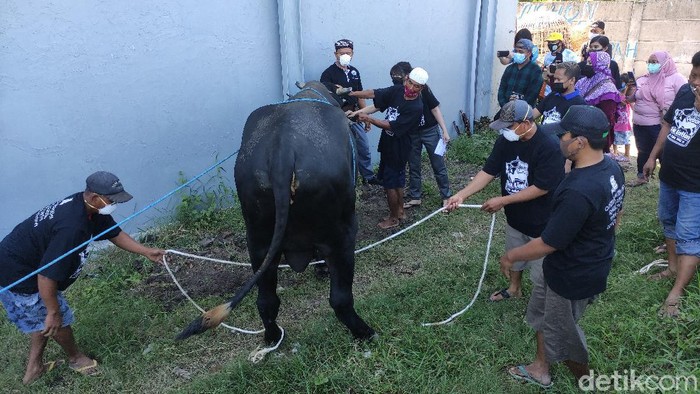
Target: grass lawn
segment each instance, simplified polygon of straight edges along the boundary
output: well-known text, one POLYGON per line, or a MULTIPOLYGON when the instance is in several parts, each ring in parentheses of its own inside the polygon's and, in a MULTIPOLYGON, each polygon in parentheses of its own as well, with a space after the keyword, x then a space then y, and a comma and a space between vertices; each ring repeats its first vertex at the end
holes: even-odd
MULTIPOLYGON (((163 392, 206 393, 538 393, 538 388, 520 384, 507 377, 506 366, 530 362, 535 352, 534 334, 524 321, 530 279, 525 279, 525 298, 496 303, 487 302, 488 293, 507 284, 498 270, 497 259, 503 251, 504 215, 499 213, 484 287, 474 306, 451 325, 422 328, 421 323, 441 320, 464 307, 474 294, 480 277, 491 216, 474 209, 463 209, 449 215, 440 215, 398 238, 357 256, 355 295, 357 312, 381 335, 371 343, 353 341, 348 331, 337 321, 327 301, 329 281, 317 280, 309 269, 302 274, 280 271, 282 305, 278 322, 287 332, 281 348, 256 365, 246 360, 249 353, 262 343, 262 336, 235 334, 220 328, 179 343, 173 337, 199 313, 179 297, 156 297, 153 291, 174 294, 174 284, 164 281, 154 285, 151 280, 165 271, 160 267, 142 267, 136 256, 109 248, 91 261, 87 274, 66 292, 78 318, 74 328, 80 347, 101 362, 102 375, 84 378, 63 366, 47 374, 28 389, 21 384, 29 341, 0 313, 0 338, 5 349, 0 354, 0 392, 74 393, 79 392, 159 393, 163 392)), ((657 310, 671 286, 671 281, 651 282, 634 271, 658 257, 652 249, 662 242, 661 230, 655 218, 659 182, 628 190, 607 291, 588 309, 580 323, 587 337, 592 367, 598 375, 635 370, 636 375, 692 375, 700 379, 700 293, 696 276, 683 302, 682 317, 674 320, 657 318, 657 310)), ((202 240, 223 233, 244 234, 237 208, 206 213, 205 221, 191 216, 189 226, 176 221, 154 236, 154 245, 199 253, 203 248, 202 240)), ((448 166, 455 191, 464 186, 468 176, 489 152, 493 137, 480 134, 473 138, 463 137, 452 144, 448 166)), ((230 316, 228 323, 249 329, 261 326, 254 303, 255 289, 230 316)), ((412 222, 432 212, 440 203, 430 169, 423 169, 428 197, 411 215, 412 222)), ((554 393, 577 392, 577 384, 561 364, 553 367, 554 393)), ((495 182, 466 203, 479 204, 500 192, 495 182)), ((213 295, 196 298, 207 309, 221 303, 226 297, 213 295)), ((58 346, 50 342, 46 352, 47 360, 64 357, 58 346)), ((247 268, 225 267, 226 274, 239 279, 249 273, 247 268)), ((178 276, 185 275, 190 266, 182 264, 178 276)), ((378 239, 362 239, 358 248, 378 239)), ((204 278, 201 287, 212 286, 204 278)), ((374 227, 366 221, 359 225, 374 227)))

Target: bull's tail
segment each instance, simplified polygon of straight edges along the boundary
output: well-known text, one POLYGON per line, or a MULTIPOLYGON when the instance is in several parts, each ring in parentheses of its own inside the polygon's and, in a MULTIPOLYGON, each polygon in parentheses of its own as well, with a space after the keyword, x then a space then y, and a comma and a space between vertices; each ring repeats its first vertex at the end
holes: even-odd
POLYGON ((261 276, 268 268, 271 262, 279 252, 284 237, 288 219, 290 203, 295 185, 293 152, 289 152, 289 157, 285 157, 281 154, 276 158, 272 160, 272 167, 270 173, 275 204, 275 225, 270 245, 267 253, 262 264, 252 277, 246 282, 230 301, 207 311, 201 316, 190 323, 175 339, 181 340, 206 331, 219 325, 242 300, 249 292, 261 276))

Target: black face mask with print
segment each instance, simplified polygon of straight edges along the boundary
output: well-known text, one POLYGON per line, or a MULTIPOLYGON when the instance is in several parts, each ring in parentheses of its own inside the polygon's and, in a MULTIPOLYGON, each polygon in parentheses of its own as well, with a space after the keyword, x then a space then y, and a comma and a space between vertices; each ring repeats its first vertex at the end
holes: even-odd
POLYGON ((587 64, 582 66, 581 67, 581 74, 582 76, 590 78, 594 76, 595 74, 595 72, 592 66, 587 64))

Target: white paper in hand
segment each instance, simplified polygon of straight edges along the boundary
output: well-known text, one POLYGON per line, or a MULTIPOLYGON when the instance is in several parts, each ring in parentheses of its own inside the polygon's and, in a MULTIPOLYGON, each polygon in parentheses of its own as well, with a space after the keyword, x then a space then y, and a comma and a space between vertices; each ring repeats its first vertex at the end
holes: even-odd
POLYGON ((443 156, 445 155, 447 147, 447 145, 441 137, 438 143, 434 152, 436 155, 443 156))

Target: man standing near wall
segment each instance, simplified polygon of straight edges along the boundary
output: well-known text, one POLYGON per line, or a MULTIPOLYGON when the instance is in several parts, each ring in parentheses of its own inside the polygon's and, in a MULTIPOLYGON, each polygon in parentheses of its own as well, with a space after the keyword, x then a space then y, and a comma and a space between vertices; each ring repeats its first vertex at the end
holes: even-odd
MULTIPOLYGON (((129 201, 132 197, 114 174, 100 171, 87 177, 85 190, 69 196, 42 209, 15 227, 11 233, 0 242, 0 286, 5 287, 52 262, 67 252, 116 224, 111 215, 117 204, 129 201)), ((43 364, 43 354, 49 338, 54 339, 68 355, 68 364, 71 369, 86 376, 98 373, 97 361, 86 356, 77 346, 71 326, 74 320, 73 312, 62 294, 78 277, 87 259, 86 245, 78 250, 0 294, 0 299, 11 322, 21 331, 30 336, 30 350, 23 382, 29 384, 36 380, 46 371, 56 366, 56 362, 43 364)), ((130 252, 139 254, 155 262, 161 261, 166 251, 143 246, 117 227, 96 239, 109 240, 115 245, 130 252)))
POLYGON ((535 106, 537 98, 543 83, 543 79, 541 70, 532 55, 534 46, 531 40, 525 39, 520 39, 514 48, 513 63, 506 67, 499 86, 498 93, 498 102, 501 108, 510 101, 520 99, 526 101, 531 107, 535 106))
MULTIPOLYGON (((354 91, 359 91, 363 90, 359 71, 354 67, 350 63, 354 54, 354 45, 352 41, 347 39, 340 39, 334 43, 335 49, 334 55, 336 59, 321 75, 320 81, 330 87, 350 88, 354 91)), ((364 182, 377 185, 379 184, 373 171, 368 139, 366 135, 367 129, 361 124, 357 122, 351 124, 351 130, 356 141, 357 159, 360 174, 363 178, 364 182)), ((344 102, 341 108, 345 111, 355 111, 366 107, 365 98, 359 98, 347 95, 342 95, 344 102)))

